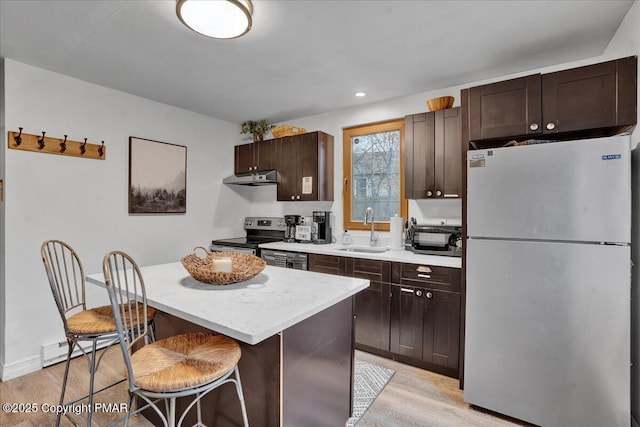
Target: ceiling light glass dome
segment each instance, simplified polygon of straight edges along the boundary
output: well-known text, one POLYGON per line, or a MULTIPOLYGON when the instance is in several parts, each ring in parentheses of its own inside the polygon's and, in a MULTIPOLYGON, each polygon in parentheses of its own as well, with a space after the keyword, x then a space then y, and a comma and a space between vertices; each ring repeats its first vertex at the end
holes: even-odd
POLYGON ((194 31, 203 35, 214 38, 228 39, 239 37, 245 34, 250 30, 252 23, 252 5, 250 0, 177 0, 176 8, 176 12, 180 20, 188 27, 194 31))

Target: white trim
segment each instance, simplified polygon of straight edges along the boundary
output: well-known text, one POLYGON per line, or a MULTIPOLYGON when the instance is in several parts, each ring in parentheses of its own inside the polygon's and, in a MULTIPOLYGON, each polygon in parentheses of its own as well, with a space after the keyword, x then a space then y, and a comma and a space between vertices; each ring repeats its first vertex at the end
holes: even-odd
POLYGON ((40 355, 25 358, 11 364, 5 364, 2 368, 1 380, 4 382, 42 369, 41 359, 40 355))

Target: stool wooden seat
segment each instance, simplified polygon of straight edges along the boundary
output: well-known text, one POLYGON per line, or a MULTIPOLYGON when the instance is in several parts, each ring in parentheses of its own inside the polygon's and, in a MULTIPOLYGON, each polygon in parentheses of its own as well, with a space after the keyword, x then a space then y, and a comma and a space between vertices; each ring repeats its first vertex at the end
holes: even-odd
POLYGON ((135 385, 142 389, 159 392, 170 391, 175 391, 211 382, 233 369, 240 359, 241 351, 237 342, 225 336, 202 333, 189 333, 157 341, 152 344, 145 346, 130 357, 132 365, 135 385))
MULTIPOLYGON (((83 334, 87 335, 94 334, 111 333, 116 333, 116 325, 111 305, 92 308, 81 311, 67 318, 68 331, 75 334, 83 334)), ((146 317, 146 321, 151 322, 155 316, 155 310, 149 306, 146 317)), ((139 314, 136 318, 142 317, 142 305, 138 304, 138 308, 139 314)))
POLYGON ((127 427, 134 396, 139 397, 147 403, 133 413, 138 413, 150 407, 161 417, 165 426, 181 426, 188 412, 195 406, 197 407, 198 426, 202 426, 201 398, 214 389, 226 383, 234 383, 240 403, 244 426, 248 427, 248 419, 237 365, 241 357, 241 349, 237 342, 230 338, 212 333, 190 333, 174 336, 151 343, 148 339, 149 331, 145 323, 139 328, 128 328, 125 319, 135 318, 140 309, 124 301, 133 295, 142 307, 142 317, 147 316, 149 310, 143 277, 138 266, 130 256, 120 251, 112 251, 104 256, 103 267, 106 286, 113 310, 128 381, 130 398, 125 423, 127 427), (193 396, 192 400, 176 421, 176 398, 193 396), (165 400, 165 414, 156 403, 165 400))

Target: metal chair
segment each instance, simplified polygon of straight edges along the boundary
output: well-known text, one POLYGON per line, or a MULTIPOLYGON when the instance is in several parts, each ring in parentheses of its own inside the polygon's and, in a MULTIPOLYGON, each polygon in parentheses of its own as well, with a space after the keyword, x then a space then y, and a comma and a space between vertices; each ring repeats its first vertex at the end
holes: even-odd
POLYGON ((125 427, 132 413, 130 408, 135 395, 147 403, 133 412, 134 415, 150 407, 160 416, 165 427, 176 425, 176 399, 180 397, 195 396, 178 419, 177 426, 181 426, 188 412, 196 405, 197 409, 198 425, 202 427, 201 399, 212 390, 228 382, 235 385, 241 408, 244 426, 248 427, 248 419, 237 365, 242 353, 237 342, 225 336, 208 333, 186 333, 149 343, 149 330, 145 322, 139 323, 140 312, 132 309, 129 301, 139 301, 143 308, 142 313, 143 318, 147 308, 146 290, 140 269, 130 256, 120 251, 112 251, 104 256, 103 269, 107 289, 115 316, 117 329, 126 369, 129 388, 129 409, 125 417, 125 427), (165 404, 165 414, 157 405, 162 399, 165 404), (131 323, 140 324, 140 328, 126 328, 131 323))
MULTIPOLYGON (((88 407, 92 409, 94 395, 125 380, 123 379, 94 392, 95 374, 104 355, 109 348, 118 341, 118 335, 111 305, 87 309, 85 293, 85 277, 83 268, 76 251, 66 243, 59 240, 46 240, 41 247, 41 255, 53 296, 61 316, 68 345, 68 351, 62 388, 60 398, 60 405, 67 406, 88 398, 88 407), (70 363, 73 353, 76 349, 80 350, 87 360, 90 377, 88 394, 69 402, 64 401, 70 363), (107 347, 104 352, 97 358, 97 350, 104 343, 107 347), (82 343, 90 343, 91 348, 88 354, 82 343)), ((91 425, 92 412, 88 410, 87 425, 91 425)), ((56 426, 60 425, 61 415, 59 411, 56 421, 56 426)), ((154 312, 149 312, 148 321, 153 321, 154 312)))

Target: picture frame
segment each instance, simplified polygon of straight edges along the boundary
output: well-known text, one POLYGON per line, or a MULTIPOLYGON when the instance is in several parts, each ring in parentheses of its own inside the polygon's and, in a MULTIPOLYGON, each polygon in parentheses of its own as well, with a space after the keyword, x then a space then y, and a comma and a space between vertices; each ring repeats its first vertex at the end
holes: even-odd
POLYGON ((129 214, 175 214, 186 213, 186 183, 187 161, 187 147, 179 145, 130 136, 129 141, 129 214))

